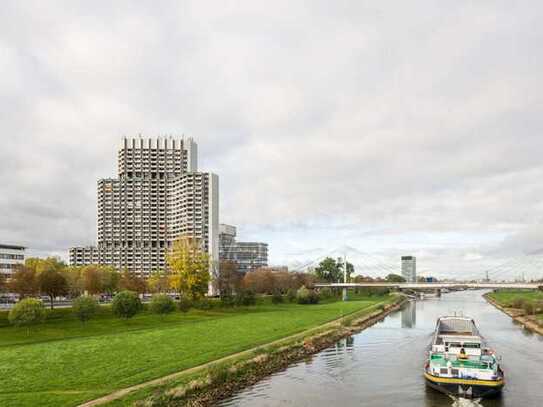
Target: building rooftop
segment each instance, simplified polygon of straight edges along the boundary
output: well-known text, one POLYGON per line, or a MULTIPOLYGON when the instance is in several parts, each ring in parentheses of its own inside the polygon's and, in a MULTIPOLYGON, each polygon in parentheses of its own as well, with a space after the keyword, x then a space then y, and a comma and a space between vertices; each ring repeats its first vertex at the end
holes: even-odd
POLYGON ((16 245, 4 244, 0 243, 0 249, 7 249, 20 250, 24 250, 27 248, 24 246, 16 245))

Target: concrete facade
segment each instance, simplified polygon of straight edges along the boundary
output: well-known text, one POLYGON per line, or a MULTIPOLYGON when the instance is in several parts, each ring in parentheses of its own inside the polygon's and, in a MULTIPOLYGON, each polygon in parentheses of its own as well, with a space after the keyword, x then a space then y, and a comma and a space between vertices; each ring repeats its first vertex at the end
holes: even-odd
POLYGON ((219 257, 221 261, 231 261, 237 263, 239 271, 245 273, 263 267, 267 267, 268 263, 268 244, 260 242, 236 242, 236 227, 231 225, 220 224, 219 245, 219 257))
POLYGON ((14 271, 17 265, 24 264, 25 258, 25 247, 17 245, 1 244, 0 242, 0 273, 7 277, 9 277, 14 271))
POLYGON ((118 154, 118 177, 98 180, 98 199, 97 246, 88 247, 75 247, 70 249, 70 264, 81 265, 94 263, 111 265, 119 269, 137 273, 145 277, 154 271, 167 269, 165 256, 178 236, 197 238, 211 258, 210 272, 216 268, 219 260, 218 237, 218 176, 212 173, 198 172, 197 145, 192 138, 185 139, 163 138, 123 138, 118 154))

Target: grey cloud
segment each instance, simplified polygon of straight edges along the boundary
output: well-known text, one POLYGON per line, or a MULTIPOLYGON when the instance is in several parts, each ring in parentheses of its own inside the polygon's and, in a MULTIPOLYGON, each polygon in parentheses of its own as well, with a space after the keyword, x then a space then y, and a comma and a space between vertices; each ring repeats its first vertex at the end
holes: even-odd
POLYGON ((116 144, 122 135, 184 133, 198 139, 202 166, 221 175, 221 220, 239 225, 252 238, 273 239, 272 260, 278 262, 293 260, 287 255, 333 244, 342 237, 355 246, 371 242, 372 250, 398 251, 404 235, 425 234, 430 252, 420 252, 429 262, 438 251, 433 242, 444 238, 451 247, 443 262, 458 254, 467 270, 476 263, 481 267, 499 260, 501 250, 512 255, 543 246, 543 235, 522 233, 540 223, 543 167, 540 156, 543 149, 541 79, 543 30, 539 24, 543 8, 537 1, 487 3, 418 1, 414 3, 382 2, 282 2, 270 3, 254 1, 224 4, 213 2, 161 2, 157 4, 122 2, 63 2, 45 5, 41 2, 6 2, 0 21, 0 115, 1 121, 0 178, 3 194, 0 198, 0 238, 59 253, 71 245, 92 242, 95 236, 96 179, 115 175, 116 144), (275 239, 280 232, 289 238, 275 239))

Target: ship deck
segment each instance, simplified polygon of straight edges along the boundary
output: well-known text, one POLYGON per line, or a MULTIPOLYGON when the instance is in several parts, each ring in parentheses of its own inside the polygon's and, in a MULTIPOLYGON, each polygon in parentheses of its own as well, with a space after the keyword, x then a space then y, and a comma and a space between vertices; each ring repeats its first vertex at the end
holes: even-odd
POLYGON ((444 355, 434 354, 431 357, 430 362, 433 366, 446 367, 449 361, 454 368, 462 368, 485 369, 490 369, 491 361, 486 362, 481 360, 468 359, 464 360, 456 359, 455 360, 449 359, 445 359, 444 355))

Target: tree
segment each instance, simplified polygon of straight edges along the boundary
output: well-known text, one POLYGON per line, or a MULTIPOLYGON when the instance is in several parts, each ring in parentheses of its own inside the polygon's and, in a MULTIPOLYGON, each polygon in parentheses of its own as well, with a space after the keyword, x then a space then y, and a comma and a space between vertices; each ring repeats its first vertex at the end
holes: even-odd
POLYGON ((78 297, 84 293, 85 288, 85 284, 84 277, 82 271, 82 267, 76 267, 70 266, 65 269, 65 276, 67 280, 68 288, 68 294, 73 298, 78 297))
POLYGON ((133 292, 129 291, 121 291, 114 296, 112 303, 113 314, 121 318, 127 319, 131 318, 135 315, 142 309, 142 305, 140 300, 137 294, 133 292))
POLYGON ((186 313, 188 312, 193 305, 192 301, 188 298, 184 297, 181 297, 178 303, 178 307, 181 312, 186 313))
POLYGON ((27 334, 29 333, 30 327, 39 323, 45 319, 45 310, 41 301, 33 298, 25 298, 13 306, 9 313, 8 318, 11 324, 19 327, 23 326, 27 326, 27 334))
POLYGON ((294 281, 293 286, 296 290, 302 286, 309 288, 314 286, 316 282, 317 278, 314 273, 307 273, 298 272, 294 273, 290 273, 292 274, 292 278, 294 281))
POLYGON ((102 292, 107 294, 112 295, 119 290, 120 281, 121 277, 120 273, 112 266, 100 266, 99 268, 101 275, 102 292))
POLYGON ((37 270, 38 265, 42 259, 37 258, 33 257, 29 257, 25 259, 25 263, 24 264, 27 268, 36 272, 37 270))
POLYGON ((296 296, 298 304, 315 304, 319 302, 319 297, 317 293, 313 290, 309 290, 304 286, 302 286, 297 292, 296 296))
POLYGON ((19 265, 14 269, 16 270, 11 276, 8 286, 10 291, 18 294, 22 298, 33 295, 37 294, 38 290, 38 286, 36 276, 36 272, 32 269, 26 266, 19 265))
POLYGON ((370 276, 356 275, 353 280, 356 283, 373 282, 376 280, 370 276))
POLYGON ((63 295, 67 295, 69 291, 68 283, 64 273, 58 270, 51 264, 44 264, 42 271, 38 275, 37 280, 40 292, 49 296, 51 310, 54 306, 54 298, 63 295))
POLYGON ((282 294, 280 290, 276 290, 272 295, 272 303, 275 304, 283 303, 283 298, 282 294))
POLYGON ((343 281, 343 275, 341 259, 337 261, 330 257, 327 257, 319 263, 318 267, 313 270, 318 279, 324 282, 332 283, 341 282, 343 281))
POLYGON ((273 273, 274 277, 274 293, 278 291, 282 294, 284 294, 291 288, 298 288, 299 286, 297 283, 295 273, 291 273, 287 271, 277 271, 273 273))
POLYGON ((231 296, 240 289, 242 283, 243 277, 243 273, 238 270, 238 263, 231 261, 221 261, 219 265, 219 273, 215 281, 216 287, 221 297, 231 296))
POLYGON ((244 306, 255 305, 256 303, 256 297, 254 291, 249 289, 240 289, 236 294, 234 298, 234 301, 236 305, 240 306, 244 306))
POLYGON ((167 261, 171 272, 170 279, 170 287, 181 294, 181 296, 186 296, 194 300, 203 296, 207 293, 210 279, 209 271, 210 265, 209 255, 201 249, 200 240, 188 237, 179 237, 174 243, 171 251, 167 256, 167 261))
POLYGON ((392 273, 387 275, 386 280, 388 282, 397 283, 406 282, 406 279, 400 275, 392 273))
POLYGON ((73 312, 80 321, 84 323, 93 317, 97 313, 99 309, 99 305, 97 301, 93 297, 89 296, 80 296, 73 301, 72 308, 73 312))
POLYGON ((120 279, 119 286, 122 290, 131 291, 141 294, 145 293, 147 290, 147 284, 145 280, 135 273, 125 270, 122 274, 120 279))
POLYGON ((168 291, 169 287, 169 276, 163 271, 160 270, 155 272, 148 278, 147 283, 149 290, 154 293, 164 293, 168 291))
POLYGON ((57 257, 49 257, 45 259, 35 258, 30 258, 25 261, 25 263, 28 267, 32 268, 39 274, 44 271, 47 270, 63 271, 66 267, 65 263, 57 257))
POLYGON ((287 297, 287 301, 292 303, 296 301, 297 291, 296 289, 292 288, 288 290, 286 295, 287 297))
POLYGON ((174 301, 169 295, 163 294, 158 294, 153 296, 150 304, 150 308, 151 312, 158 314, 161 316, 171 313, 175 310, 176 306, 174 301))
POLYGON ((6 290, 7 286, 7 279, 4 273, 0 273, 0 293, 4 292, 6 290))
POLYGON ((243 279, 243 287, 251 290, 256 293, 263 294, 272 294, 275 289, 275 283, 276 283, 274 274, 271 270, 265 269, 259 269, 246 273, 243 279))
POLYGON ((346 262, 346 268, 347 282, 349 282, 351 281, 351 277, 354 273, 354 266, 352 263, 348 262, 346 262))
POLYGON ((100 267, 96 265, 90 265, 83 267, 82 272, 84 283, 84 288, 87 293, 91 295, 97 295, 103 293, 103 286, 102 275, 100 267))

